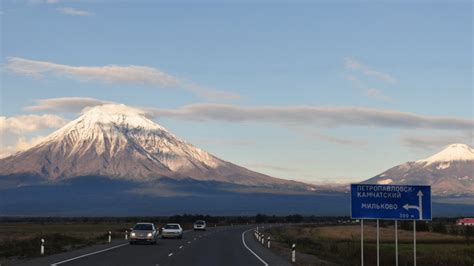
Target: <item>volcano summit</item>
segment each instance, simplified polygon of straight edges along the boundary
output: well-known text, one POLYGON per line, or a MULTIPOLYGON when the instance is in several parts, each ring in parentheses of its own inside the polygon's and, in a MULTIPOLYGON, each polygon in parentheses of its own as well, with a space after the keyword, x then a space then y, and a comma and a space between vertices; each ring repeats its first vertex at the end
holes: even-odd
POLYGON ((255 172, 220 159, 180 139, 158 124, 149 119, 143 111, 123 105, 115 104, 108 104, 89 108, 79 117, 45 138, 41 143, 29 149, 0 160, 0 175, 4 176, 19 175, 30 175, 38 178, 43 182, 56 182, 84 176, 100 176, 116 179, 143 182, 152 181, 165 177, 177 180, 184 179, 190 179, 202 181, 214 181, 249 186, 260 186, 265 187, 286 186, 295 189, 306 190, 307 184, 275 178, 255 172))

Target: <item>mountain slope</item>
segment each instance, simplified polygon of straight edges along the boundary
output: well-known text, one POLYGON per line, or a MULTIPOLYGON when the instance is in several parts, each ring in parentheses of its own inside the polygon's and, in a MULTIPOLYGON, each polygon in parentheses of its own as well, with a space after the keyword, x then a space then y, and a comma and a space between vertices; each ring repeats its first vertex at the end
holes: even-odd
POLYGON ((35 176, 46 182, 56 182, 82 176, 103 176, 120 179, 143 182, 152 181, 164 177, 179 179, 190 178, 203 181, 216 181, 251 186, 290 186, 294 188, 306 190, 307 184, 279 179, 257 173, 220 159, 178 138, 164 128, 147 118, 142 111, 122 105, 110 104, 91 108, 85 112, 81 116, 50 135, 41 143, 27 150, 0 160, 0 175, 26 175, 35 176))
POLYGON ((433 194, 441 196, 451 196, 474 195, 474 149, 466 144, 453 144, 448 146, 440 152, 428 158, 414 162, 408 162, 394 167, 374 177, 363 182, 364 183, 393 184, 408 184, 431 185, 433 194))

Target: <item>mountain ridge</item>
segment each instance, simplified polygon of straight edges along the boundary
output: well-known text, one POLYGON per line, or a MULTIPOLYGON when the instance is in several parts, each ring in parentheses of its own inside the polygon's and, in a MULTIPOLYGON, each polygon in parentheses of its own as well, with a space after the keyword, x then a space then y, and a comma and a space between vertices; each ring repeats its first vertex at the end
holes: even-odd
POLYGON ((425 159, 404 163, 393 167, 375 176, 360 183, 386 184, 402 184, 431 185, 433 194, 439 196, 461 196, 465 195, 474 196, 474 149, 466 144, 461 144, 457 143, 446 146, 443 150, 425 159))
POLYGON ((18 175, 25 174, 36 175, 48 181, 59 181, 82 176, 94 175, 145 182, 165 177, 178 179, 191 178, 198 180, 227 182, 241 185, 270 187, 275 186, 288 186, 296 189, 309 190, 311 186, 300 182, 280 179, 261 174, 220 159, 180 139, 163 127, 147 118, 143 111, 123 105, 113 104, 107 104, 90 108, 84 111, 81 116, 49 135, 41 142, 28 150, 0 159, 0 175, 18 175))

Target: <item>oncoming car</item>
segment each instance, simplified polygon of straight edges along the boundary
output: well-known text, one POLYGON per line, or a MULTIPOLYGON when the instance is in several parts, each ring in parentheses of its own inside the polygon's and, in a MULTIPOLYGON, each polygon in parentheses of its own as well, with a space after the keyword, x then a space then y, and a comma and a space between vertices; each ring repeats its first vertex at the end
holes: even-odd
POLYGON ((133 228, 130 234, 130 244, 132 245, 139 242, 144 242, 154 244, 156 244, 158 236, 158 230, 156 230, 155 225, 152 223, 137 223, 133 228))
POLYGON ((202 220, 197 220, 194 224, 193 229, 194 227, 194 231, 199 230, 206 230, 206 222, 202 220))
POLYGON ((182 227, 178 224, 177 224, 169 223, 171 224, 166 224, 162 229, 162 238, 182 238, 183 232, 183 231, 182 227))

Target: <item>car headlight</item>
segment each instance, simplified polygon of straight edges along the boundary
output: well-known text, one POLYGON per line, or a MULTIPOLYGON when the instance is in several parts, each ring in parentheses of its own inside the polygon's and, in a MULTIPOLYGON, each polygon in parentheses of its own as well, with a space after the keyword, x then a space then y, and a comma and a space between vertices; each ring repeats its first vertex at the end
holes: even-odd
POLYGON ((133 237, 136 235, 133 231, 131 234, 132 238, 133 237))
POLYGON ((147 236, 148 237, 152 237, 152 233, 148 233, 147 236))

